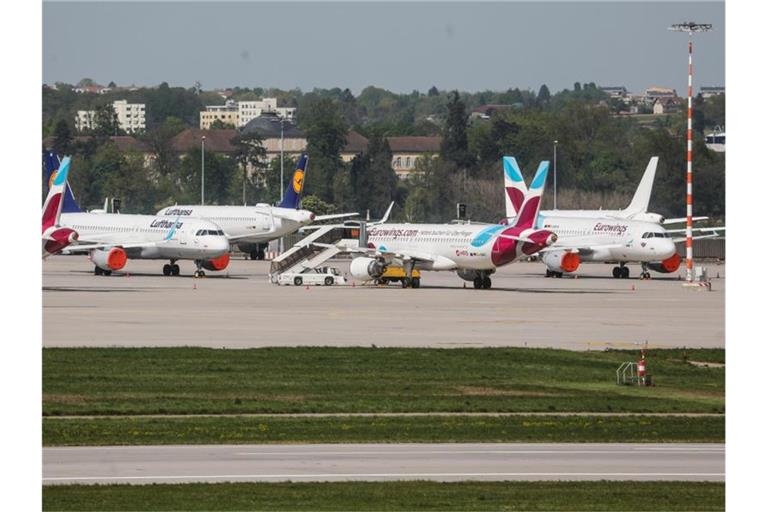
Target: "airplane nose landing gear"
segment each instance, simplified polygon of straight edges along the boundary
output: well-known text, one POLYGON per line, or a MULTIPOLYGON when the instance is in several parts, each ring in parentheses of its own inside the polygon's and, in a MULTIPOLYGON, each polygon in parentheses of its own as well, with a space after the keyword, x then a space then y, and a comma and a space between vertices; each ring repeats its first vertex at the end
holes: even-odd
POLYGON ((198 269, 194 272, 193 277, 198 278, 205 277, 205 272, 202 268, 203 264, 203 260, 195 260, 195 263, 198 269))

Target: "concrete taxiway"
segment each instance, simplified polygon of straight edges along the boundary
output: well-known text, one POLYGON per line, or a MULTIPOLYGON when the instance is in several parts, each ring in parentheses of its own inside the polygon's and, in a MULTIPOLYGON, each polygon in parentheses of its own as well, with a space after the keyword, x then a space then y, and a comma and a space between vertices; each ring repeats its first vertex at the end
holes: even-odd
POLYGON ((670 480, 725 481, 725 446, 720 444, 472 444, 333 444, 311 445, 212 445, 190 446, 80 447, 43 448, 43 484, 99 483, 147 483, 247 481, 293 481, 392 480, 415 479, 443 481, 476 480, 670 480))
MULTIPOLYGON (((723 265, 709 265, 709 274, 714 278, 711 292, 684 289, 676 274, 647 280, 611 278, 611 265, 582 265, 579 278, 546 279, 541 263, 515 263, 502 268, 493 277, 493 290, 476 290, 450 272, 423 272, 421 289, 365 286, 301 287, 271 285, 267 280, 268 262, 233 260, 226 272, 214 273, 203 279, 192 279, 193 263, 181 261, 182 277, 164 277, 161 273, 162 261, 129 260, 123 272, 109 277, 93 275, 93 267, 84 256, 54 256, 43 262, 44 346, 198 346, 238 348, 296 345, 442 347, 512 346, 553 347, 580 350, 636 347, 647 342, 648 347, 724 347, 725 269, 723 265)), ((330 262, 346 273, 348 262, 330 262)), ((639 266, 631 266, 632 276, 639 275, 639 266)))

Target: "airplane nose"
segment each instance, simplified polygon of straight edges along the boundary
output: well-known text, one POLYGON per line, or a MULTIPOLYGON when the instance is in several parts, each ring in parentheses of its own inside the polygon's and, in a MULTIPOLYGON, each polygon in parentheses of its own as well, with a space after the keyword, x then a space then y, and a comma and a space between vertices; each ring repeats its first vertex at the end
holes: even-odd
POLYGON ((676 248, 674 243, 670 240, 663 240, 658 246, 658 253, 661 258, 664 259, 671 257, 672 255, 676 253, 676 248))
POLYGON ((218 252, 222 254, 228 252, 230 247, 230 244, 226 237, 217 237, 216 241, 212 244, 212 248, 218 252))

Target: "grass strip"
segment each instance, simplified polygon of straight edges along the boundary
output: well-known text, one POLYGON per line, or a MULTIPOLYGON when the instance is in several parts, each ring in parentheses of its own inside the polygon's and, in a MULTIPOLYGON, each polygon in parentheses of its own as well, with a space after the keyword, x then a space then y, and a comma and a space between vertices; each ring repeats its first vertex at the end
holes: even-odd
POLYGON ((43 415, 199 414, 246 413, 443 412, 725 412, 724 368, 694 366, 688 360, 724 363, 725 353, 723 349, 655 350, 648 352, 648 369, 656 385, 652 387, 617 386, 615 372, 620 363, 638 359, 635 351, 576 352, 564 350, 513 348, 440 349, 295 347, 236 350, 181 347, 169 348, 43 348, 43 415))
POLYGON ((401 442, 725 442, 725 417, 659 417, 637 416, 615 417, 564 416, 548 417, 530 416, 496 417, 443 416, 397 417, 257 417, 144 418, 43 419, 43 442, 46 446, 194 444, 401 442))
POLYGON ((725 509, 725 484, 710 482, 605 482, 461 482, 447 483, 420 481, 392 482, 272 483, 172 484, 134 485, 80 485, 43 487, 43 510, 113 511, 138 510, 168 511, 183 510, 249 510, 334 511, 339 510, 378 511, 429 510, 563 511, 717 511, 725 509))

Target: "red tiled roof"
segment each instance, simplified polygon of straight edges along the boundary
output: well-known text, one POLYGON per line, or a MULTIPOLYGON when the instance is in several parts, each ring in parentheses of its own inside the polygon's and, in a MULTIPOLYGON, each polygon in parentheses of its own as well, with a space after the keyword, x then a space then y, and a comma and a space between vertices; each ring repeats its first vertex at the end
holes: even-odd
POLYGON ((404 136, 400 137, 386 137, 392 152, 432 153, 436 153, 440 151, 440 147, 442 138, 438 136, 404 136))
POLYGON ((183 131, 171 139, 171 146, 175 151, 184 152, 201 148, 202 137, 205 136, 205 150, 218 153, 232 153, 236 151, 236 148, 230 141, 238 135, 237 129, 215 129, 203 130, 195 128, 191 128, 183 131))
POLYGON ((342 150, 342 152, 347 153, 361 153, 366 151, 368 147, 369 142, 367 138, 360 134, 352 130, 347 132, 346 140, 346 144, 342 150))
MULTIPOLYGON (((143 153, 151 152, 151 149, 148 145, 132 136, 110 136, 109 139, 116 145, 119 150, 124 151, 133 149, 143 153)), ((94 137, 86 135, 74 136, 74 143, 84 143, 90 141, 94 137)), ((43 141, 46 147, 52 147, 54 139, 54 137, 46 137, 43 141)))

